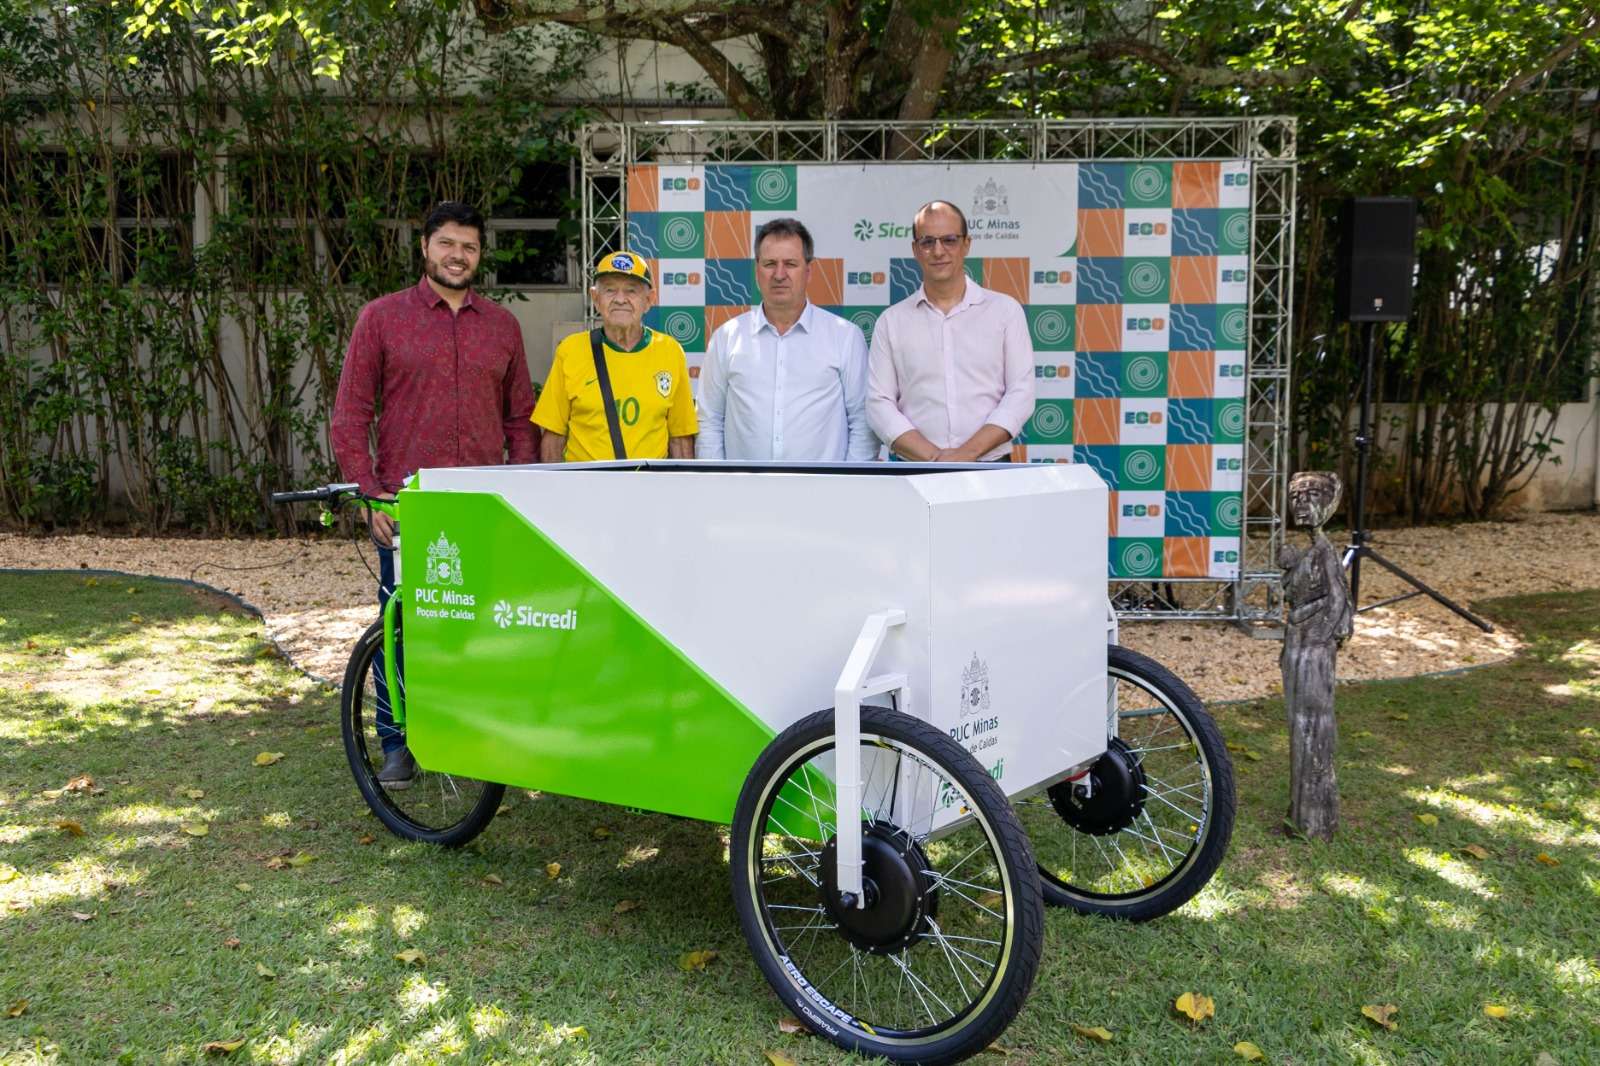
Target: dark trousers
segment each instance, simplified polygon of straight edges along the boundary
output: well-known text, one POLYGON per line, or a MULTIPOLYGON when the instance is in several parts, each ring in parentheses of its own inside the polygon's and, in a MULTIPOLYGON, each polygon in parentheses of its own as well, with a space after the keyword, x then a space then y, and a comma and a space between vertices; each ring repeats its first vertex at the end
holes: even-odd
MULTIPOLYGON (((389 696, 384 654, 381 645, 373 660, 373 678, 376 692, 375 701, 375 723, 383 752, 387 754, 404 746, 404 732, 394 726, 389 696)), ((379 548, 379 579, 378 600, 381 617, 395 587, 394 550, 379 548)), ((397 647, 396 670, 403 698, 404 691, 403 672, 403 648, 397 647)))

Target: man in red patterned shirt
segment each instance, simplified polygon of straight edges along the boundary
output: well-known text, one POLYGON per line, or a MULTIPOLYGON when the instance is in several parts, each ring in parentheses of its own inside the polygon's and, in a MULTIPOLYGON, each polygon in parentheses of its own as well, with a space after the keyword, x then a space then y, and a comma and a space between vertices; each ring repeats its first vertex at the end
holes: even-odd
MULTIPOLYGON (((371 301, 359 314, 345 359, 330 425, 332 448, 346 480, 358 483, 364 493, 390 499, 416 469, 534 462, 537 452, 536 432, 530 420, 534 397, 520 328, 513 314, 470 291, 481 259, 485 221, 475 209, 459 202, 443 202, 425 218, 421 240, 425 274, 416 286, 371 301), (376 412, 376 456, 368 444, 376 412)), ((374 662, 375 718, 385 757, 378 779, 390 790, 409 787, 417 766, 391 719, 381 654, 374 662)), ((380 547, 380 610, 394 586, 393 524, 387 516, 371 511, 371 533, 380 547)))

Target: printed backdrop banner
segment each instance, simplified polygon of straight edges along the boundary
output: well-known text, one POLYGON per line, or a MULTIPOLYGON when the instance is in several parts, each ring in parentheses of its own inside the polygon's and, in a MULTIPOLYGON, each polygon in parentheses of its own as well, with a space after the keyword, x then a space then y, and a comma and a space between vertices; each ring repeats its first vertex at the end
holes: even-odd
POLYGON ((966 271, 980 285, 1009 294, 1025 306, 1035 352, 1038 407, 1014 447, 1014 457, 1032 462, 1082 462, 1093 466, 1110 488, 1110 570, 1117 579, 1238 576, 1243 493, 1250 175, 1245 161, 1137 163, 634 166, 627 176, 627 246, 651 261, 657 299, 645 322, 682 342, 695 375, 710 334, 757 301, 752 234, 770 218, 798 216, 814 235, 817 251, 808 294, 812 302, 858 323, 869 339, 878 315, 921 285, 911 246, 911 215, 930 199, 951 200, 966 212, 973 241, 966 271))

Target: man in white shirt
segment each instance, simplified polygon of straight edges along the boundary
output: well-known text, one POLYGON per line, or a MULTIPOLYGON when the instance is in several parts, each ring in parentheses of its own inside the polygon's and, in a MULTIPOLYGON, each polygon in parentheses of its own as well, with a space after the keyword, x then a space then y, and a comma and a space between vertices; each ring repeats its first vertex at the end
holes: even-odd
POLYGON ((924 284, 909 297, 885 310, 876 323, 870 352, 867 415, 872 428, 897 457, 917 461, 1008 461, 1012 441, 1031 417, 1035 404, 1034 355, 1025 313, 1015 298, 977 286, 965 274, 964 261, 971 244, 965 217, 957 206, 944 201, 931 201, 914 216, 912 244, 924 284))
POLYGON ((815 246, 805 226, 796 219, 784 218, 766 222, 755 234, 755 272, 762 303, 722 325, 711 338, 699 381, 697 459, 862 461, 875 458, 879 447, 865 416, 867 346, 858 326, 807 302, 807 288, 815 246))

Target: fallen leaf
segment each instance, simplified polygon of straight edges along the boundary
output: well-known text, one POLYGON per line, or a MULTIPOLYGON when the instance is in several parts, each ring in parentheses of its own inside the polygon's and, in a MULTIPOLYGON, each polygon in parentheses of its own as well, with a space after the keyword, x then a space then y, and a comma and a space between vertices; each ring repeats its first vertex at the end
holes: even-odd
POLYGON ((202 823, 184 823, 180 825, 181 831, 191 836, 198 837, 203 837, 209 835, 209 825, 202 823))
POLYGON ((618 902, 613 909, 613 913, 620 915, 637 909, 640 905, 638 901, 630 899, 625 899, 618 902))
POLYGON ((553 880, 559 877, 562 868, 560 862, 551 862, 545 867, 545 871, 549 879, 553 880))
POLYGON ((15 868, 8 865, 0 865, 0 883, 6 883, 18 879, 21 875, 15 868))
POLYGON ((1551 800, 1542 802, 1541 807, 1546 810, 1554 812, 1558 812, 1561 810, 1561 806, 1558 802, 1551 800))
POLYGON ((1502 1005, 1494 1004, 1486 1004, 1483 1008, 1483 1013, 1490 1018, 1499 1019, 1503 1019, 1507 1017, 1509 1013, 1508 1008, 1502 1005))
POLYGON ((28 1000, 22 999, 14 1002, 6 1008, 6 1016, 10 1018, 16 1018, 21 1016, 28 1010, 28 1000))
POLYGON ((1362 730, 1354 733, 1352 737, 1359 739, 1366 739, 1373 738, 1375 735, 1371 730, 1362 730))
POLYGON ((796 1061, 783 1052, 772 1050, 764 1050, 764 1054, 770 1066, 797 1066, 796 1061))
POLYGON ((704 970, 709 963, 717 958, 719 953, 715 950, 695 950, 680 956, 678 962, 679 968, 687 972, 704 970))
POLYGON ((1252 750, 1246 750, 1243 753, 1246 758, 1251 761, 1260 761, 1262 757, 1260 754, 1252 750))
POLYGON ((1431 813, 1419 813, 1414 816, 1418 822, 1427 826, 1433 826, 1438 824, 1438 817, 1431 813))
POLYGON ((1369 1004, 1361 1008, 1361 1014, 1380 1026, 1392 1031, 1397 1029, 1397 1023, 1391 1019, 1398 1010, 1397 1006, 1390 1004, 1377 1005, 1369 1004))
POLYGON ((188 799, 195 800, 199 800, 204 798, 206 794, 204 790, 200 789, 187 789, 184 794, 188 799))
POLYGON ((365 834, 357 840, 359 845, 369 845, 375 842, 375 837, 370 834, 365 834))
POLYGON ((407 965, 422 965, 426 960, 426 956, 424 952, 418 949, 407 949, 394 954, 393 958, 407 965))
POLYGON ((508 814, 513 808, 507 804, 502 804, 497 808, 496 815, 508 814))
POLYGON ((1397 712, 1389 713, 1388 717, 1392 720, 1399 721, 1409 721, 1409 714, 1405 712, 1397 712))
POLYGON ((1490 853, 1481 846, 1476 844, 1468 844, 1461 848, 1462 852, 1480 860, 1488 859, 1490 853))
POLYGON ((482 879, 486 884, 497 886, 504 886, 504 881, 500 876, 494 873, 490 873, 485 875, 482 879))
POLYGON ((268 752, 264 751, 257 754, 254 759, 255 766, 263 767, 271 765, 279 761, 285 757, 285 754, 281 752, 268 752))
POLYGON ((239 1038, 231 1040, 222 1040, 208 1042, 201 1046, 204 1053, 214 1055, 229 1055, 238 1050, 245 1044, 247 1038, 239 1038))
POLYGON ((591 836, 596 840, 608 838, 611 834, 611 831, 608 827, 602 826, 598 826, 593 829, 591 836))
POLYGON ((1103 1027, 1090 1027, 1073 1024, 1072 1029, 1077 1035, 1096 1042, 1105 1043, 1112 1042, 1113 1034, 1103 1027))
POLYGON ((778 1027, 780 1032, 791 1035, 807 1035, 810 1031, 796 1018, 792 1016, 785 1016, 779 1020, 778 1027))
POLYGON ((1565 764, 1567 768, 1583 771, 1591 769, 1590 764, 1585 760, 1573 757, 1566 759, 1565 764))
POLYGON ((91 775, 86 774, 73 777, 63 787, 63 791, 74 792, 87 792, 94 788, 94 780, 91 775))
POLYGON ((236 949, 240 946, 240 939, 235 936, 231 936, 223 941, 223 946, 226 948, 231 950, 236 949))
POLYGON ((302 867, 315 860, 315 855, 303 852, 298 852, 287 860, 287 865, 291 867, 302 867))
POLYGON ((238 891, 247 893, 253 891, 253 885, 247 882, 237 882, 234 886, 238 891))
POLYGON ((1233 1051, 1238 1055, 1248 1061, 1263 1061, 1265 1056, 1258 1046, 1248 1041, 1241 1041, 1233 1045, 1233 1051))
POLYGON ((74 919, 81 922, 87 922, 93 920, 96 916, 97 912, 90 912, 72 911, 70 916, 74 919))
POLYGON ((288 862, 282 857, 274 857, 265 862, 266 868, 273 870, 281 870, 287 868, 288 862))
POLYGON ((76 837, 80 837, 84 835, 84 829, 80 822, 73 820, 63 819, 54 823, 56 828, 61 831, 76 837))
POLYGON ((1553 857, 1546 853, 1542 852, 1535 856, 1535 859, 1542 864, 1553 867, 1560 865, 1560 860, 1553 857))
POLYGON ((41 791, 40 795, 44 798, 52 801, 61 797, 64 793, 64 789, 48 789, 41 791))
POLYGON ((1211 997, 1194 993, 1186 992, 1179 996, 1175 1001, 1174 1005, 1177 1011, 1185 1015, 1194 1023, 1198 1024, 1209 1017, 1213 1017, 1215 1013, 1214 1002, 1211 997))
POLYGON ((275 980, 276 974, 264 965, 258 962, 255 968, 258 975, 263 978, 269 980, 275 980))

